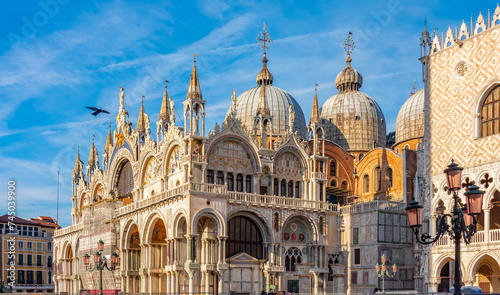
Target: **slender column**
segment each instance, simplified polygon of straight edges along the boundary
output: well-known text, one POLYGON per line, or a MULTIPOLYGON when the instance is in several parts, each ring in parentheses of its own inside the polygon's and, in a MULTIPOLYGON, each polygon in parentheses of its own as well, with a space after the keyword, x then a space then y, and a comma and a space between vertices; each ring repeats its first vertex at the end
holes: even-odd
POLYGON ((320 293, 317 291, 319 291, 318 284, 318 274, 314 272, 313 274, 314 276, 314 293, 316 294, 320 293))
POLYGON ((207 295, 210 291, 210 272, 206 271, 208 272, 205 272, 205 292, 207 295))
POLYGON ((491 207, 490 209, 489 207, 484 209, 484 242, 489 242, 490 240, 490 215, 491 207))
POLYGON ((436 234, 437 229, 436 228, 436 221, 438 217, 438 216, 434 214, 433 213, 430 217, 431 226, 430 227, 431 236, 435 236, 436 234))
POLYGON ((165 276, 166 280, 165 285, 166 283, 166 293, 169 294, 171 293, 171 289, 170 291, 171 285, 170 276, 170 272, 166 272, 165 276))
POLYGON ((270 249, 269 254, 269 261, 271 261, 271 264, 275 264, 275 256, 274 243, 271 243, 269 249, 270 249))
POLYGON ((188 290, 190 295, 194 295, 194 273, 193 271, 189 271, 188 273, 189 279, 189 290, 188 290))
POLYGON ((219 272, 218 277, 218 291, 219 295, 221 293, 223 293, 227 290, 224 290, 224 272, 219 272))

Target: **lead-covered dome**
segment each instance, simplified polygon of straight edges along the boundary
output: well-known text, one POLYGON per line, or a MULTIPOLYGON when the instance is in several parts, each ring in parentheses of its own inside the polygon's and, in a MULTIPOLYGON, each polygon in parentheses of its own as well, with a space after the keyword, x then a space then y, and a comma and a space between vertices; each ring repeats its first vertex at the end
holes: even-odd
MULTIPOLYGON (((299 136, 305 140, 307 137, 307 129, 303 112, 300 106, 294 98, 287 92, 277 87, 272 86, 273 81, 273 77, 267 67, 267 62, 266 53, 264 53, 263 61, 263 66, 256 79, 257 86, 246 91, 237 97, 236 110, 236 118, 240 119, 242 123, 249 131, 253 132, 255 119, 259 112, 272 116, 273 135, 283 135, 289 132, 290 112, 290 106, 295 118, 292 127, 293 132, 297 131, 299 136)), ((226 118, 231 115, 231 107, 226 114, 226 118)))
POLYGON ((359 90, 362 85, 363 81, 362 75, 350 65, 351 59, 348 54, 347 63, 347 67, 338 74, 335 83, 339 93, 332 96, 321 106, 321 117, 327 121, 327 138, 338 144, 345 150, 370 150, 376 147, 384 147, 386 143, 386 125, 384 116, 381 109, 374 99, 359 90))
MULTIPOLYGON (((246 91, 237 97, 236 116, 248 130, 253 132, 254 124, 254 119, 257 114, 260 96, 262 87, 265 87, 265 92, 268 108, 272 116, 273 128, 273 134, 281 135, 286 134, 289 130, 289 106, 291 105, 295 114, 295 118, 293 126, 293 131, 298 131, 298 135, 302 138, 307 138, 307 129, 303 112, 300 106, 294 98, 288 93, 280 88, 269 85, 267 86, 257 86, 246 91)), ((226 119, 230 114, 230 110, 226 113, 226 119)))
POLYGON ((396 144, 410 139, 417 138, 422 138, 424 133, 424 88, 411 95, 410 97, 403 105, 400 110, 397 117, 396 124, 396 144))

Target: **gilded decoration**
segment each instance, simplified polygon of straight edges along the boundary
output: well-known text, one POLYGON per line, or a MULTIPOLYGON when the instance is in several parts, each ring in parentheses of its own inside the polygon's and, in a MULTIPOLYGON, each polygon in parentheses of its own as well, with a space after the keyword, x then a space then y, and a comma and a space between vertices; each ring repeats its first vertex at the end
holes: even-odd
POLYGON ((159 166, 156 157, 151 157, 148 161, 146 167, 144 171, 144 178, 143 185, 147 185, 152 183, 158 179, 159 173, 158 175, 159 166))
POLYGON ((179 146, 176 146, 172 151, 169 158, 169 169, 172 174, 180 171, 184 169, 183 168, 181 164, 184 156, 179 146))
POLYGON ((165 241, 166 235, 166 231, 165 226, 162 220, 160 218, 155 224, 152 235, 151 240, 154 243, 164 243, 165 241))

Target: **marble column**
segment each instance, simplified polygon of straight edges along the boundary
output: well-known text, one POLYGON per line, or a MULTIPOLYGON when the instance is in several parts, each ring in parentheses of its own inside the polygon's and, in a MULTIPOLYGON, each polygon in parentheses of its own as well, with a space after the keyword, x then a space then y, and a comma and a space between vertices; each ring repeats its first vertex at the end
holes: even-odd
POLYGON ((489 242, 490 240, 490 217, 491 207, 488 206, 488 207, 483 210, 484 212, 484 242, 489 242))

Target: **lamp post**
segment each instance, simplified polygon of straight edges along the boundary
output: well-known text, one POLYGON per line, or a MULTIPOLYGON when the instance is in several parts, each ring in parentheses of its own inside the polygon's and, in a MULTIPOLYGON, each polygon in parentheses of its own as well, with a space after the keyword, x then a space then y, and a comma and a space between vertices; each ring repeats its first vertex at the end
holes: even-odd
POLYGON ((392 278, 396 275, 397 269, 397 268, 396 264, 393 264, 392 267, 392 276, 387 269, 387 268, 386 264, 385 266, 386 260, 385 254, 382 254, 381 259, 382 264, 380 265, 377 263, 375 267, 378 277, 382 277, 383 284, 382 285, 382 292, 385 293, 385 276, 392 278))
POLYGON ((461 271, 460 244, 462 236, 466 244, 470 243, 470 239, 476 232, 478 219, 482 212, 482 208, 483 196, 485 192, 480 190, 474 183, 468 188, 464 194, 466 199, 466 204, 462 204, 457 192, 461 189, 461 175, 463 168, 458 166, 453 160, 444 171, 447 180, 448 188, 453 193, 453 209, 451 214, 443 214, 439 219, 436 236, 433 238, 427 233, 423 233, 419 236, 419 230, 422 225, 422 207, 414 198, 406 209, 410 226, 414 232, 417 242, 423 244, 431 244, 437 241, 442 235, 447 234, 454 239, 455 247, 455 267, 454 294, 461 295, 461 271), (448 220, 451 220, 451 224, 448 224, 448 220))
POLYGON ((112 255, 111 264, 109 268, 107 265, 107 260, 102 254, 104 247, 104 243, 101 239, 98 243, 98 250, 95 251, 93 255, 94 257, 94 265, 90 267, 90 256, 87 252, 83 255, 84 263, 87 271, 91 272, 95 270, 99 271, 100 278, 99 283, 99 295, 103 295, 102 278, 102 271, 105 269, 111 271, 115 270, 115 267, 118 263, 118 255, 115 251, 112 255))

